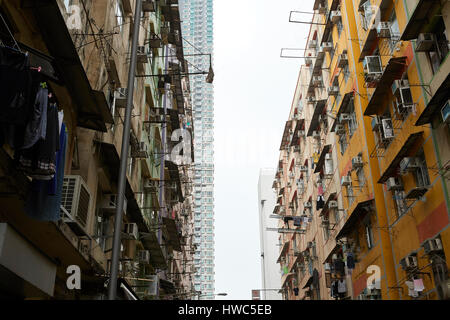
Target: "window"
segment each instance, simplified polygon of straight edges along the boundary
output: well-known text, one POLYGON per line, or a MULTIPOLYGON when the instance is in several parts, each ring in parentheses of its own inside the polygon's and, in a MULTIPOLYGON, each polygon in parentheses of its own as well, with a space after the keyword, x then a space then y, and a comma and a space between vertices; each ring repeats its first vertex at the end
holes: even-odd
POLYGON ((366 240, 368 248, 369 249, 371 249, 373 246, 373 235, 372 231, 371 224, 367 224, 365 227, 365 232, 366 240))
POLYGON ((124 17, 124 13, 123 6, 121 0, 116 0, 116 8, 115 13, 117 21, 117 24, 121 33, 123 31, 124 17))
POLYGON ((425 158, 423 148, 420 153, 417 156, 420 162, 420 166, 415 172, 416 185, 419 187, 425 187, 430 185, 430 181, 428 173, 428 170, 425 158))
POLYGON ((449 51, 448 39, 448 35, 445 27, 444 20, 440 17, 438 22, 435 27, 431 32, 435 34, 436 38, 436 43, 433 51, 427 52, 428 56, 432 69, 433 73, 437 72, 441 64, 446 57, 449 51))

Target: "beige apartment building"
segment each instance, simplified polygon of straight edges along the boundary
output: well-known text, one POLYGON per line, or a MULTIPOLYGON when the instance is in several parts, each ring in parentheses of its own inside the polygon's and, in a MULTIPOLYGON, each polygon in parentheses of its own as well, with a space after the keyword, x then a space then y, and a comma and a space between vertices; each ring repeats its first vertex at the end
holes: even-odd
MULTIPOLYGON (((31 125, 19 119, 2 120, 0 162, 0 295, 22 299, 105 299, 109 276, 120 157, 128 158, 118 289, 119 299, 193 299, 197 294, 193 286, 193 255, 196 249, 193 243, 192 182, 193 175, 191 161, 179 162, 170 155, 179 142, 171 138, 181 129, 192 133, 192 112, 187 63, 184 59, 178 1, 143 1, 140 29, 130 137, 129 155, 120 155, 121 149, 134 18, 135 0, 74 0, 70 1, 56 0, 20 1, 1 0, 0 5, 0 31, 1 67, 14 77, 29 76, 33 81, 32 89, 48 94, 48 118, 57 111, 60 118, 59 123, 47 122, 47 134, 32 148, 40 148, 54 138, 59 140, 51 151, 59 160, 49 164, 45 172, 37 170, 33 159, 41 157, 37 149, 26 149, 22 138, 10 135, 5 127, 18 131, 31 125), (68 266, 79 266, 81 273, 81 288, 73 290, 67 286, 68 266), (49 177, 56 185, 56 191, 47 191, 49 177), (26 155, 31 157, 31 168, 24 168, 26 164, 26 155), (13 60, 22 61, 20 67, 13 64, 13 60)), ((28 89, 14 83, 18 96, 28 89)), ((1 102, 4 108, 9 105, 7 100, 1 102)), ((25 112, 24 118, 34 118, 25 112)))

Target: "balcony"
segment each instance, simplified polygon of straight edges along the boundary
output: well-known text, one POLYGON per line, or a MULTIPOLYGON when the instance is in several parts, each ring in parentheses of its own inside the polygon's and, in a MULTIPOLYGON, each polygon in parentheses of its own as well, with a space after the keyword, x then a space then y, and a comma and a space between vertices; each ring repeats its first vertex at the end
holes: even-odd
POLYGON ((391 89, 394 80, 402 79, 401 78, 406 67, 407 57, 398 57, 396 58, 391 58, 388 63, 386 67, 384 68, 373 93, 369 100, 368 104, 364 112, 365 116, 375 115, 380 107, 385 104, 383 103, 391 89))
POLYGON ((317 101, 315 106, 313 115, 311 120, 310 125, 308 129, 307 136, 312 136, 313 131, 316 131, 317 127, 319 123, 319 116, 324 113, 323 112, 325 108, 327 100, 321 100, 317 101))
POLYGON ((441 8, 440 1, 438 0, 419 0, 400 38, 400 40, 405 41, 410 40, 417 39, 418 35, 429 25, 430 21, 430 17, 434 17, 438 12, 441 8))

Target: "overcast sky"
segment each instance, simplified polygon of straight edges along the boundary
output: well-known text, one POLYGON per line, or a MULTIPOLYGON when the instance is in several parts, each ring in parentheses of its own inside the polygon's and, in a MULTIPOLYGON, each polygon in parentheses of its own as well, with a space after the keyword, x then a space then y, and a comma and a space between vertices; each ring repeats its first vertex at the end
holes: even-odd
MULTIPOLYGON (((215 80, 215 221, 215 283, 216 293, 223 292, 229 293, 224 299, 251 299, 251 290, 261 288, 261 278, 257 183, 260 168, 275 167, 277 163, 282 132, 289 113, 300 67, 304 59, 280 59, 280 48, 304 48, 309 28, 308 24, 289 23, 289 13, 293 10, 312 12, 313 0, 215 0, 214 4, 215 80)), ((309 21, 312 15, 295 15, 295 19, 309 21)))

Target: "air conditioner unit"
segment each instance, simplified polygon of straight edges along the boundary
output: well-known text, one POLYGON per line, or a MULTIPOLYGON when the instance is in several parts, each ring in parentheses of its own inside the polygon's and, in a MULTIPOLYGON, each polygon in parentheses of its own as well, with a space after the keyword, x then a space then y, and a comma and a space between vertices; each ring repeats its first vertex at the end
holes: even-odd
POLYGON ((148 54, 146 51, 146 47, 144 46, 138 46, 137 49, 137 62, 143 64, 149 63, 148 54))
POLYGON ((325 159, 328 160, 332 160, 332 154, 330 153, 326 153, 325 155, 325 159))
POLYGON ((322 82, 322 77, 320 76, 313 76, 313 85, 320 85, 322 82))
POLYGON ((148 192, 157 192, 159 188, 159 181, 157 180, 146 180, 144 186, 144 190, 148 192))
POLYGON ((86 235, 86 227, 89 214, 91 198, 91 194, 86 183, 80 175, 65 175, 63 181, 61 203, 61 217, 63 221, 68 224, 77 236, 86 235))
POLYGON ((348 58, 347 54, 343 54, 345 53, 341 54, 340 54, 338 58, 338 63, 337 63, 339 68, 341 68, 345 67, 348 63, 348 58))
POLYGON ((446 100, 448 101, 446 102, 441 110, 442 119, 444 123, 450 124, 450 100, 446 100))
POLYGON ((308 66, 312 65, 312 58, 305 58, 305 65, 308 66))
POLYGON ((307 98, 307 102, 310 103, 315 103, 315 98, 312 96, 310 96, 307 98))
POLYGON ((396 177, 390 177, 386 182, 387 189, 388 191, 395 190, 403 190, 403 186, 401 181, 400 178, 396 177))
POLYGON ((340 21, 341 17, 341 12, 338 10, 333 10, 335 11, 331 11, 331 21, 334 23, 336 23, 340 21))
POLYGON ((328 206, 330 208, 338 208, 338 202, 334 200, 330 200, 332 201, 329 201, 328 206))
POLYGON ((296 152, 300 152, 300 146, 297 145, 293 147, 293 151, 296 152))
POLYGON ((399 90, 399 94, 397 97, 396 102, 397 108, 401 114, 406 108, 410 108, 414 106, 413 98, 411 92, 409 85, 408 87, 401 87, 397 90, 399 90))
POLYGON ((314 242, 310 241, 308 242, 307 243, 307 248, 312 248, 313 247, 313 243, 314 242))
POLYGON ((410 87, 409 85, 409 81, 406 79, 402 79, 400 80, 394 80, 393 84, 392 85, 392 93, 395 95, 400 88, 410 87))
MULTIPOLYGON (((118 195, 116 194, 107 194, 102 197, 102 199, 100 205, 100 210, 101 210, 103 214, 113 215, 115 214, 118 202, 118 195)), ((124 199, 123 209, 123 213, 126 213, 127 209, 127 199, 124 199)))
POLYGON ((291 171, 289 174, 289 176, 290 178, 294 178, 295 176, 294 172, 291 171))
POLYGON ((319 138, 320 136, 320 132, 316 130, 315 129, 312 133, 312 137, 315 138, 319 138))
POLYGON ((162 41, 161 36, 160 36, 156 34, 152 33, 150 34, 149 43, 151 48, 162 48, 162 41))
POLYGON ((363 160, 361 156, 357 156, 352 158, 352 168, 354 169, 359 168, 363 166, 363 160))
POLYGON ((124 228, 124 233, 130 237, 134 240, 138 240, 139 238, 138 231, 138 227, 136 223, 125 223, 124 228))
POLYGON ((351 183, 351 177, 346 175, 344 176, 342 176, 341 181, 341 186, 349 186, 351 183))
POLYGON ((150 252, 147 250, 141 250, 137 252, 138 254, 138 261, 141 263, 149 264, 150 260, 150 252))
POLYGON ((343 125, 337 124, 335 128, 336 135, 337 134, 339 135, 345 133, 345 126, 343 125))
POLYGON ((327 91, 328 95, 333 96, 337 96, 339 93, 339 87, 337 86, 331 86, 327 88, 327 91))
POLYGON ((127 93, 127 88, 119 88, 115 91, 114 95, 115 101, 115 106, 118 108, 124 108, 126 107, 127 93))
POLYGON ((437 42, 436 39, 436 35, 432 33, 420 33, 418 36, 416 43, 416 49, 415 47, 416 52, 427 52, 432 51, 435 47, 437 42))
POLYGON ((408 270, 417 268, 417 257, 413 255, 409 255, 401 260, 400 263, 402 267, 404 270, 408 270))
POLYGON ((390 22, 379 22, 377 26, 377 33, 378 37, 383 38, 390 38, 391 36, 390 26, 390 22))
POLYGON ((145 12, 155 12, 156 10, 156 5, 154 1, 155 0, 145 0, 143 1, 142 2, 142 11, 145 12))
POLYGON ((374 80, 381 76, 383 72, 380 56, 366 56, 363 63, 364 69, 365 75, 366 73, 366 78, 373 81, 374 80))
POLYGON ((317 40, 311 39, 309 42, 309 49, 316 48, 317 46, 317 40))
POLYGON ((305 202, 304 203, 304 208, 312 208, 312 203, 309 201, 305 202))
POLYGON ((298 133, 298 137, 304 137, 305 135, 305 131, 303 130, 299 130, 298 133))
POLYGON ((332 42, 324 42, 322 45, 322 50, 326 52, 330 52, 333 48, 333 46, 332 42))
POLYGON ((341 113, 339 117, 339 122, 350 121, 351 117, 350 114, 346 113, 341 113))
POLYGON ((418 158, 412 157, 406 157, 402 159, 400 163, 400 172, 403 173, 416 170, 416 169, 420 168, 420 162, 418 158))
POLYGON ((301 166, 300 167, 300 171, 304 172, 308 171, 308 170, 307 166, 303 165, 301 166))
POLYGON ((380 116, 376 116, 372 119, 371 123, 372 129, 373 131, 377 131, 381 126, 381 118, 380 116))
POLYGON ((425 253, 428 254, 441 251, 443 250, 443 248, 441 240, 438 238, 434 238, 436 239, 433 239, 425 241, 423 245, 425 253))
POLYGON ((392 119, 388 118, 383 118, 382 120, 381 118, 382 130, 382 138, 385 140, 393 139, 395 135, 394 134, 392 119))

